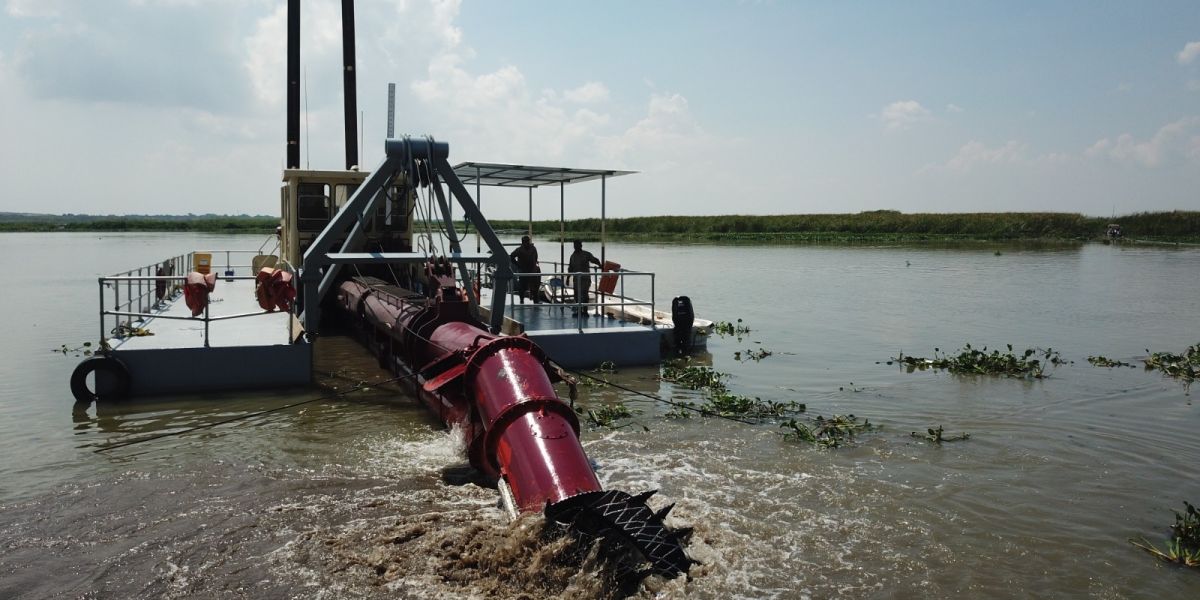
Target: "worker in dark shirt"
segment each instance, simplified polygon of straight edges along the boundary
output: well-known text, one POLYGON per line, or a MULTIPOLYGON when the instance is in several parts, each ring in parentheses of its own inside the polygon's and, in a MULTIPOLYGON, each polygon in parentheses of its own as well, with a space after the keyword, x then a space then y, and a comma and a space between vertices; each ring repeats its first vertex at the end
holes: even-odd
POLYGON ((531 274, 541 272, 538 263, 538 253, 529 236, 527 235, 521 238, 521 245, 514 250, 510 255, 516 266, 517 272, 527 274, 519 277, 517 290, 522 299, 522 304, 526 296, 530 297, 536 303, 540 303, 540 276, 531 274))
MULTIPOLYGON (((589 263, 598 266, 602 264, 594 255, 583 249, 581 240, 575 239, 574 244, 574 251, 570 257, 568 265, 568 273, 580 273, 572 276, 575 298, 577 303, 588 303, 588 294, 591 283, 589 263)), ((576 312, 576 316, 587 311, 581 307, 576 312)))

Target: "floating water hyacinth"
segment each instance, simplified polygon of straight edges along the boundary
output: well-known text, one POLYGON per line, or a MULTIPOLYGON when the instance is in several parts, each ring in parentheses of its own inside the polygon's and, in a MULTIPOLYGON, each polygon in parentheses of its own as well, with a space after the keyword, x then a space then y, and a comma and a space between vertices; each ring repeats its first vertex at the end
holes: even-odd
POLYGON ((878 426, 872 424, 866 419, 860 420, 853 414, 847 415, 835 415, 828 419, 818 415, 808 424, 793 418, 781 423, 780 427, 791 430, 784 434, 785 438, 806 442, 825 448, 835 448, 840 447, 852 441, 857 434, 878 429, 878 426))
POLYGON ((773 351, 763 348, 758 349, 749 349, 742 351, 735 351, 734 356, 735 360, 743 362, 748 360, 752 360, 756 362, 760 361, 765 358, 773 355, 773 351))
POLYGON ((970 433, 964 433, 957 435, 945 436, 943 426, 939 425, 936 429, 932 428, 927 428, 927 433, 923 434, 919 432, 911 432, 912 437, 922 438, 927 441, 938 444, 945 442, 949 442, 966 440, 970 438, 970 433))
POLYGON ((689 418, 695 411, 704 416, 731 417, 743 417, 753 419, 773 419, 805 412, 806 405, 793 400, 787 401, 774 401, 732 393, 724 381, 729 375, 706 366, 692 365, 685 360, 663 363, 660 375, 661 380, 689 389, 704 391, 704 402, 682 402, 665 415, 669 418, 689 418))
POLYGON ((740 337, 746 335, 752 331, 744 325, 742 319, 738 318, 735 323, 724 321, 719 321, 714 324, 714 332, 718 335, 723 337, 728 336, 735 336, 740 337))
POLYGON ((1136 367, 1133 364, 1110 358, 1100 355, 1096 356, 1089 356, 1086 360, 1091 364, 1098 367, 1114 368, 1115 367, 1136 367))
POLYGON ((685 361, 673 361, 663 363, 660 375, 660 379, 682 387, 695 390, 704 389, 711 391, 725 391, 726 387, 722 380, 728 376, 728 374, 716 371, 711 367, 689 364, 685 361))
POLYGON ((585 410, 581 408, 575 408, 576 412, 581 415, 586 416, 589 425, 599 428, 615 428, 618 421, 622 419, 632 418, 635 414, 642 412, 630 409, 623 402, 610 405, 605 405, 598 408, 585 410))
POLYGON ((1164 550, 1160 550, 1143 537, 1136 540, 1129 540, 1131 544, 1146 551, 1152 555, 1164 561, 1190 567, 1200 567, 1200 512, 1191 504, 1185 501, 1185 511, 1181 513, 1175 510, 1175 523, 1171 528, 1171 537, 1167 542, 1164 550))
POLYGON ((1158 370, 1172 377, 1181 379, 1188 383, 1195 380, 1200 374, 1200 343, 1188 347, 1181 355, 1168 352, 1155 352, 1143 361, 1148 370, 1158 370))
POLYGON ((948 371, 955 374, 974 374, 997 375, 1019 378, 1043 378, 1048 376, 1045 372, 1046 363, 1055 366, 1066 363, 1058 352, 1052 349, 1029 348, 1020 354, 1014 354, 1012 344, 1007 345, 1007 353, 996 350, 989 352, 986 346, 977 350, 967 343, 957 354, 941 354, 939 349, 935 347, 933 358, 907 356, 902 353, 888 361, 888 364, 899 363, 910 371, 931 369, 948 371))

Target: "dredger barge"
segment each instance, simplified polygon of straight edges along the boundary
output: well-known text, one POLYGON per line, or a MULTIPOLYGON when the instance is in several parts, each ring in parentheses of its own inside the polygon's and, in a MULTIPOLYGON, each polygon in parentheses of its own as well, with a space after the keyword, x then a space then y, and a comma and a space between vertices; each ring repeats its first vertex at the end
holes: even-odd
POLYGON ((641 574, 680 575, 692 565, 682 546, 688 531, 671 530, 663 523, 670 506, 654 512, 646 503, 653 491, 636 494, 603 489, 579 440, 579 422, 571 406, 557 395, 555 382, 566 382, 573 402, 575 385, 567 370, 612 361, 622 365, 656 364, 665 350, 702 346, 713 324, 693 317, 689 300, 676 297, 670 313, 655 310, 654 273, 630 271, 607 259, 601 237, 602 272, 568 272, 560 227, 560 261, 541 261, 535 272, 517 272, 506 247, 478 210, 482 186, 528 188, 532 234, 533 189, 557 186, 561 209, 567 184, 600 180, 602 223, 606 180, 629 172, 483 163, 449 164, 449 144, 429 138, 394 137, 390 119, 382 163, 370 173, 359 170, 354 122, 353 5, 343 0, 343 24, 346 47, 346 170, 301 170, 299 156, 299 2, 289 1, 287 166, 281 191, 281 221, 273 249, 197 251, 100 279, 100 341, 97 352, 76 367, 70 389, 80 404, 138 396, 311 384, 313 351, 336 322, 354 331, 387 369, 445 423, 466 432, 470 464, 495 483, 508 514, 539 512, 586 538, 600 539, 606 552, 641 574), (523 285, 521 298, 512 289, 520 277, 541 282, 532 290, 523 285), (650 296, 646 302, 627 292, 626 279, 641 278, 630 287, 650 296), (567 279, 587 278, 593 286, 567 288, 567 279), (463 250, 468 237, 474 236, 475 252, 463 250), (453 206, 461 208, 462 221, 454 220, 453 206))

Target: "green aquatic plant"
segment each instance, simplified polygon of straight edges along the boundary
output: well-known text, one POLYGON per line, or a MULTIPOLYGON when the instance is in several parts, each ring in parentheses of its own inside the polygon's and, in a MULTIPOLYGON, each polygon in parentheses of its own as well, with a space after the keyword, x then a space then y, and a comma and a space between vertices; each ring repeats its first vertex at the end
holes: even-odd
POLYGON ((1185 511, 1181 513, 1175 510, 1175 523, 1171 527, 1171 536, 1165 545, 1165 550, 1160 550, 1154 545, 1142 537, 1136 540, 1130 539, 1130 543, 1139 548, 1164 561, 1189 567, 1200 567, 1200 513, 1191 503, 1184 501, 1185 511))
POLYGON ((685 388, 696 390, 704 389, 711 391, 726 391, 726 386, 722 380, 729 376, 725 373, 719 372, 710 367, 691 364, 685 361, 673 361, 663 363, 660 374, 660 379, 685 388))
POLYGON ((735 336, 739 338, 752 332, 748 327, 744 325, 742 319, 738 318, 735 323, 724 321, 719 321, 714 324, 714 333, 722 337, 731 336, 735 336))
POLYGON ((577 381, 577 385, 588 388, 604 388, 609 386, 608 381, 598 378, 583 377, 577 381))
POLYGON ((616 364, 612 361, 603 361, 592 371, 595 373, 609 374, 613 374, 617 373, 617 369, 616 364))
POLYGON ((755 419, 770 419, 783 417, 792 414, 798 414, 806 411, 806 405, 795 401, 774 401, 725 392, 712 393, 698 409, 703 416, 744 417, 755 419))
POLYGON ((807 408, 805 404, 794 401, 779 401, 765 400, 759 397, 751 397, 722 391, 707 396, 704 401, 699 403, 688 401, 676 402, 671 410, 663 415, 669 419, 687 419, 697 414, 708 417, 744 418, 762 420, 774 419, 804 413, 807 408))
POLYGON ((693 413, 700 412, 694 402, 683 401, 679 402, 675 402, 670 410, 663 415, 668 419, 687 419, 693 416, 693 413))
POLYGON ((1101 355, 1089 356, 1086 360, 1091 364, 1098 367, 1112 368, 1117 367, 1130 367, 1134 369, 1135 365, 1118 360, 1109 358, 1101 355))
POLYGON ((702 391, 705 395, 702 402, 681 402, 665 415, 669 418, 687 418, 698 412, 701 416, 739 417, 754 419, 772 419, 805 412, 805 404, 794 401, 774 401, 732 393, 725 382, 729 375, 706 366, 694 365, 684 360, 667 362, 661 366, 660 380, 689 389, 702 391))
POLYGON ((970 433, 964 433, 954 436, 945 436, 943 427, 940 424, 936 429, 928 427, 926 435, 919 432, 911 432, 912 437, 922 438, 928 441, 939 444, 943 442, 949 442, 966 440, 970 438, 970 433))
POLYGON ((1056 366, 1067 363, 1058 352, 1052 349, 1029 348, 1020 354, 1014 353, 1012 344, 1007 345, 1007 353, 996 349, 989 352, 986 346, 981 349, 974 348, 967 343, 957 354, 941 354, 939 349, 935 347, 933 358, 907 356, 902 353, 888 361, 887 364, 898 363, 909 371, 930 369, 945 370, 955 374, 972 374, 1001 375, 1018 378, 1043 378, 1048 376, 1045 372, 1045 365, 1050 364, 1056 366))
MULTIPOLYGON (((578 379, 577 384, 583 387, 592 388, 603 388, 607 387, 611 384, 605 379, 597 377, 589 377, 585 376, 578 379)), ((617 373, 616 363, 609 361, 603 361, 595 368, 590 372, 601 375, 611 375, 617 373)))
POLYGON ((791 430, 784 434, 785 438, 809 443, 824 448, 835 448, 840 447, 850 442, 860 433, 877 430, 878 426, 871 424, 868 419, 861 420, 853 414, 847 415, 835 415, 828 419, 818 415, 808 423, 793 418, 781 423, 779 427, 791 430))
POLYGON ((617 427, 616 423, 622 419, 632 418, 638 411, 632 410, 623 403, 617 403, 610 405, 605 405, 598 408, 585 410, 581 408, 576 408, 576 412, 581 415, 585 416, 590 426, 602 428, 613 428, 617 427))
POLYGON ((1169 352, 1155 352, 1143 361, 1147 370, 1157 370, 1171 377, 1182 380, 1185 384, 1189 384, 1200 375, 1200 343, 1188 347, 1181 355, 1169 352))
POLYGON ((734 356, 735 360, 743 362, 747 360, 752 360, 756 362, 760 361, 765 358, 773 355, 773 352, 764 348, 758 349, 748 349, 744 351, 735 351, 734 356))

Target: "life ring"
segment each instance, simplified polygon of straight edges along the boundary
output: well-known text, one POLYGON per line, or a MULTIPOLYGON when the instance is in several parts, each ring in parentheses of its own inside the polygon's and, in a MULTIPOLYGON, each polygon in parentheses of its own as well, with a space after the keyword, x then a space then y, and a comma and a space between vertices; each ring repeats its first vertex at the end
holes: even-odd
POLYGON ((99 400, 118 400, 127 396, 131 386, 131 378, 128 370, 123 363, 114 357, 108 356, 95 356, 82 361, 75 369, 70 379, 70 386, 72 394, 77 402, 89 405, 93 402, 99 400), (87 377, 91 372, 105 371, 115 379, 115 387, 111 392, 100 395, 87 388, 87 377))

